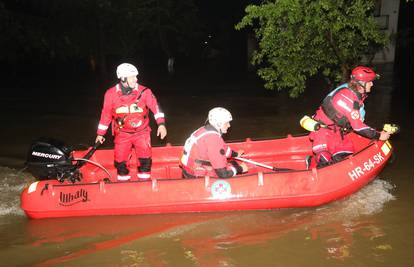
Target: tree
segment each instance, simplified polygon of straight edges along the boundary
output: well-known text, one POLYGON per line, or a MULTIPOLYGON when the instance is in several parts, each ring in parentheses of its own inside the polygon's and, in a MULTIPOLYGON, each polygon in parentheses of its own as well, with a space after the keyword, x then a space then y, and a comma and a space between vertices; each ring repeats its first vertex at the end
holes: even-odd
POLYGON ((70 60, 88 58, 93 52, 98 50, 97 45, 98 41, 98 25, 95 13, 103 14, 104 11, 109 9, 107 0, 60 1, 43 0, 31 1, 20 1, 8 1, 4 3, 0 2, 0 27, 3 37, 0 41, 0 61, 10 63, 10 65, 20 69, 21 73, 21 66, 31 62, 35 68, 35 65, 42 66, 52 62, 58 62, 59 65, 70 60))
POLYGON ((133 0, 127 0, 125 1, 114 1, 114 9, 118 12, 121 19, 115 21, 117 30, 115 41, 118 41, 124 51, 129 51, 129 54, 137 53, 146 54, 150 51, 157 50, 157 55, 161 51, 166 59, 173 57, 180 53, 184 53, 188 50, 198 31, 200 26, 196 16, 197 10, 193 0, 143 0, 139 1, 133 0), (135 36, 130 36, 132 32, 135 36))
POLYGON ((196 14, 197 10, 192 0, 100 0, 57 1, 51 0, 0 0, 0 28, 2 35, 0 42, 0 62, 8 62, 17 67, 29 61, 42 66, 46 62, 58 62, 71 61, 77 64, 80 60, 86 62, 90 60, 100 71, 101 76, 105 77, 105 73, 107 69, 107 58, 128 59, 147 56, 152 59, 163 56, 168 58, 187 51, 198 25, 196 14))
POLYGON ((361 61, 364 55, 372 52, 373 48, 379 49, 384 47, 387 42, 386 36, 380 31, 375 22, 372 13, 374 0, 265 0, 261 5, 249 5, 246 9, 246 14, 236 26, 238 30, 251 26, 254 30, 259 46, 258 50, 253 54, 252 63, 259 66, 258 75, 264 80, 266 89, 276 89, 288 88, 290 97, 298 97, 305 89, 305 83, 307 79, 320 71, 332 81, 344 80, 348 75, 350 69, 361 61))

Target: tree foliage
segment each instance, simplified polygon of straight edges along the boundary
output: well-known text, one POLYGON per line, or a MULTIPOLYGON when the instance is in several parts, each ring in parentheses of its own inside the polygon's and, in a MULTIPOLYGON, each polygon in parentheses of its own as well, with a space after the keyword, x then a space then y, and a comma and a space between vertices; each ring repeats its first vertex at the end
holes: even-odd
POLYGON ((155 57, 168 57, 188 50, 194 35, 197 31, 198 25, 196 14, 197 10, 192 0, 87 0, 67 1, 45 0, 0 0, 0 28, 2 35, 0 42, 0 61, 17 63, 31 61, 47 62, 52 60, 85 59, 93 58, 97 65, 105 70, 107 57, 130 58, 151 55, 155 57))
POLYGON ((311 76, 321 71, 332 81, 338 81, 346 77, 349 69, 359 63, 364 56, 375 51, 372 50, 384 47, 387 41, 386 36, 378 28, 371 13, 374 6, 374 0, 265 0, 261 5, 249 5, 246 9, 246 14, 236 26, 239 30, 248 27, 253 27, 258 42, 259 48, 253 55, 252 63, 259 66, 258 75, 265 80, 265 87, 269 89, 276 89, 288 88, 291 97, 296 97, 305 90, 305 82, 311 76))

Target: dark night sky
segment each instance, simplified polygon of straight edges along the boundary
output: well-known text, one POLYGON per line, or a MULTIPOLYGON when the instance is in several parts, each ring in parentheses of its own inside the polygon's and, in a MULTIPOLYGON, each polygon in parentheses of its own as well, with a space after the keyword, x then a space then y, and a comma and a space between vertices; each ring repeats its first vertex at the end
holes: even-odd
MULTIPOLYGON (((234 26, 243 16, 245 7, 250 3, 256 3, 260 1, 254 0, 228 0, 224 1, 218 0, 194 0, 199 11, 198 15, 201 22, 204 26, 205 36, 212 34, 212 38, 209 42, 209 45, 220 52, 221 57, 224 58, 222 64, 224 68, 239 71, 241 67, 245 68, 246 56, 246 40, 245 33, 235 30, 234 26)), ((43 72, 47 71, 54 76, 64 78, 60 73, 70 73, 72 76, 83 75, 75 72, 87 72, 87 63, 84 58, 81 62, 73 58, 68 60, 60 60, 54 63, 52 62, 41 61, 33 52, 25 55, 24 63, 26 68, 19 71, 24 71, 24 75, 32 79, 39 79, 40 74, 35 71, 43 72), (54 74, 53 69, 57 71, 54 74)), ((42 11, 41 5, 49 2, 47 0, 38 2, 30 1, 26 3, 24 1, 0 1, 0 5, 3 2, 7 7, 18 11, 16 14, 30 17, 31 16, 43 18, 49 16, 42 11), (30 7, 33 4, 36 8, 30 7)), ((158 52, 155 53, 156 47, 149 59, 142 59, 145 63, 147 72, 157 72, 156 68, 162 68, 165 72, 165 56, 158 52)), ((123 56, 121 52, 119 55, 108 55, 107 62, 109 69, 118 64, 123 56)), ((176 58, 176 64, 177 68, 182 66, 186 59, 182 58, 176 58)), ((3 66, 3 73, 10 69, 3 66)), ((187 69, 197 69, 190 65, 187 69)), ((15 78, 10 78, 12 83, 15 78)), ((73 23, 81 23, 78 20, 73 23)), ((108 35, 108 39, 113 38, 108 35)), ((29 34, 37 34, 34 32, 29 34)), ((14 68, 20 68, 19 66, 14 68)))
MULTIPOLYGON (((257 0, 194 0, 199 12, 199 18, 205 26, 206 35, 211 32, 213 38, 209 41, 211 46, 220 51, 221 55, 224 59, 221 65, 226 70, 243 71, 246 66, 246 37, 244 32, 234 30, 234 25, 241 20, 244 14, 244 10, 247 5, 251 3, 261 3, 257 0)), ((401 0, 400 4, 399 21, 399 30, 407 31, 409 29, 413 30, 413 19, 411 18, 414 13, 414 1, 406 2, 406 0, 401 0)), ((397 64, 408 65, 412 68, 413 53, 412 48, 399 45, 397 53, 397 64), (407 53, 411 55, 406 57, 407 53)), ((42 70, 42 66, 36 66, 36 64, 43 66, 46 63, 28 59, 27 61, 32 61, 30 66, 28 63, 25 67, 31 70, 24 73, 29 76, 37 76, 36 69, 42 70)), ((67 67, 72 70, 83 71, 82 67, 76 68, 72 60, 67 67)), ((24 3, 21 1, 0 1, 7 4, 14 3, 24 3)), ((3 62, 1 72, 7 73, 8 69, 3 62)), ((60 65, 54 67, 59 68, 69 62, 59 62, 60 65)), ((182 64, 184 60, 176 59, 177 65, 182 64)), ((159 64, 164 64, 163 58, 159 58, 159 64)), ((156 66, 155 64, 155 68, 164 68, 164 65, 156 66)), ((190 66, 189 69, 196 69, 190 66)), ((3 54, 8 52, 3 50, 3 54)), ((116 57, 113 61, 117 61, 116 57)), ((154 62, 158 60, 154 58, 154 62)), ((115 63, 109 62, 113 65, 115 63)))

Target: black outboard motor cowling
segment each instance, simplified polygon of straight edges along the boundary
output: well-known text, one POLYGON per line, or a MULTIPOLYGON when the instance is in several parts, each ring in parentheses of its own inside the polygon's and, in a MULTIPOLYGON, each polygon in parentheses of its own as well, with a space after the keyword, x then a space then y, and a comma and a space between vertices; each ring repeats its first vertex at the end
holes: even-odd
POLYGON ((39 180, 56 179, 62 182, 67 178, 72 178, 74 177, 79 178, 79 173, 73 173, 78 171, 72 163, 73 158, 72 155, 72 149, 68 147, 61 141, 50 138, 40 138, 31 144, 30 150, 28 152, 26 164, 30 173, 39 180))

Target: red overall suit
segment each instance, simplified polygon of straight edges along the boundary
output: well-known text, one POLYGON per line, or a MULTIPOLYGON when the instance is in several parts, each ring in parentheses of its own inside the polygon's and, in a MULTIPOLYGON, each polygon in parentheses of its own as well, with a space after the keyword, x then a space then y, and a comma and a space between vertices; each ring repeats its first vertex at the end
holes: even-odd
POLYGON ((233 151, 224 141, 219 132, 215 128, 210 125, 206 125, 193 132, 191 136, 185 142, 183 154, 180 161, 184 177, 191 178, 207 176, 226 178, 234 176, 237 174, 242 173, 242 169, 236 162, 232 161, 228 162, 228 158, 237 156, 237 152, 233 151))
POLYGON ((320 164, 328 164, 333 161, 338 160, 343 156, 354 153, 353 143, 347 135, 352 130, 362 136, 372 139, 379 139, 380 133, 365 124, 364 121, 365 116, 364 103, 366 96, 358 92, 348 88, 348 84, 343 84, 334 90, 324 99, 322 104, 318 109, 313 118, 318 121, 329 127, 327 128, 322 128, 308 135, 313 142, 312 150, 316 157, 316 162, 320 164))
POLYGON ((141 85, 137 85, 129 95, 123 95, 121 88, 121 84, 117 84, 106 91, 97 134, 102 136, 106 133, 110 123, 112 123, 112 132, 114 136, 114 161, 120 175, 127 175, 129 172, 127 166, 131 151, 133 146, 140 164, 138 168, 138 178, 142 179, 146 179, 150 178, 151 162, 151 146, 149 120, 149 109, 151 110, 158 125, 165 123, 164 113, 162 113, 155 97, 150 89, 141 85))

